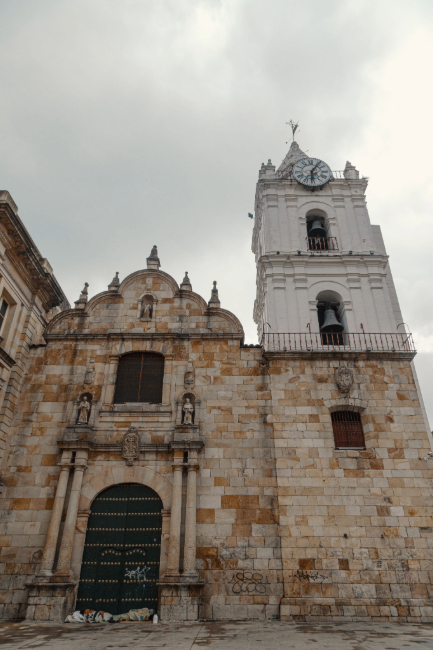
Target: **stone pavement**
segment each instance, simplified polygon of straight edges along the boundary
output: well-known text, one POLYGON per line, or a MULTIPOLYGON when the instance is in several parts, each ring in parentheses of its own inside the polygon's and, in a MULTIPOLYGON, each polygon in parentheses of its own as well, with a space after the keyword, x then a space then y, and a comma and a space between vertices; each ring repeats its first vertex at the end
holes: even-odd
POLYGON ((48 623, 0 623, 0 650, 11 650, 41 648, 45 650, 100 650, 126 648, 149 650, 165 649, 170 650, 261 650, 265 648, 271 650, 304 650, 310 648, 316 650, 368 650, 433 649, 433 625, 411 625, 391 623, 298 624, 273 621, 247 621, 243 622, 217 622, 170 624, 159 624, 132 622, 114 624, 69 624, 59 625, 48 623))

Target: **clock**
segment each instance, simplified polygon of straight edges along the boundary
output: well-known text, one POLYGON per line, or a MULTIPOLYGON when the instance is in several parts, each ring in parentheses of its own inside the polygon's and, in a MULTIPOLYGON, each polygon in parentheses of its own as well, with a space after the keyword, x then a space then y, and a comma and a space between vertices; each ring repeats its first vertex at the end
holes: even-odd
POLYGON ((331 179, 332 175, 330 167, 324 162, 319 159, 313 158, 304 158, 297 161, 292 168, 292 177, 296 179, 298 182, 306 187, 313 189, 322 187, 331 179))

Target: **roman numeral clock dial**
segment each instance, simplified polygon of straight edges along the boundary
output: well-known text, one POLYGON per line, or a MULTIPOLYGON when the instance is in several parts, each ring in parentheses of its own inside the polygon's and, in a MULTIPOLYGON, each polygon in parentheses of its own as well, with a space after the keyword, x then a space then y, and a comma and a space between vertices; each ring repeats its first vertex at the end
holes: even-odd
POLYGON ((313 190, 322 187, 331 179, 332 173, 330 167, 324 162, 315 158, 304 158, 299 160, 293 165, 292 172, 292 177, 296 179, 301 184, 313 190))

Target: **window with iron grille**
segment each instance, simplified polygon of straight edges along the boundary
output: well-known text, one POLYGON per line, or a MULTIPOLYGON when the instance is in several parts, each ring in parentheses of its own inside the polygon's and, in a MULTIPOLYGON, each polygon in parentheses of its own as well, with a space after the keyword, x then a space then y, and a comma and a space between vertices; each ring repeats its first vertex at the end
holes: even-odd
POLYGON ((114 404, 120 404, 128 402, 144 402, 158 404, 162 403, 162 398, 164 367, 164 357, 160 354, 149 352, 135 352, 121 356, 118 369, 114 399, 114 404))
POLYGON ((348 411, 338 411, 331 414, 334 437, 335 444, 335 448, 365 448, 365 444, 362 424, 360 415, 358 412, 348 411))

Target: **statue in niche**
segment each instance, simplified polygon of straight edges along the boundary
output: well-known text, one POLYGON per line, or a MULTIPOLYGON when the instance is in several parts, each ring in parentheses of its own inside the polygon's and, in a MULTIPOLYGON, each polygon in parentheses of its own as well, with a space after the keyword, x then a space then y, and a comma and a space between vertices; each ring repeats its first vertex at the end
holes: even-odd
POLYGON ((126 460, 126 464, 130 466, 133 465, 135 461, 139 459, 140 447, 140 441, 138 431, 135 427, 130 427, 124 435, 122 445, 122 457, 126 460))
POLYGON ((335 376, 337 385, 341 393, 349 393, 351 388, 353 384, 353 374, 351 370, 345 366, 342 366, 336 370, 335 376))
POLYGON ((140 318, 147 320, 151 320, 153 313, 153 303, 152 298, 147 297, 143 299, 141 311, 140 318))
POLYGON ((79 403, 78 408, 78 419, 77 424, 82 425, 87 425, 88 423, 90 412, 90 403, 85 395, 79 403))
POLYGON ((95 371, 93 367, 89 366, 86 370, 84 382, 84 384, 90 384, 90 385, 94 383, 95 375, 95 371))
POLYGON ((190 398, 186 397, 183 407, 183 413, 184 415, 183 420, 183 424, 188 425, 193 425, 194 406, 191 402, 190 398))

